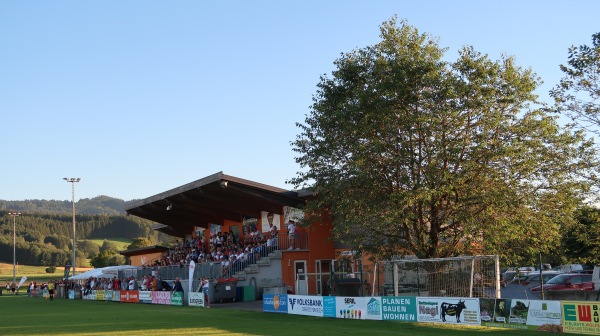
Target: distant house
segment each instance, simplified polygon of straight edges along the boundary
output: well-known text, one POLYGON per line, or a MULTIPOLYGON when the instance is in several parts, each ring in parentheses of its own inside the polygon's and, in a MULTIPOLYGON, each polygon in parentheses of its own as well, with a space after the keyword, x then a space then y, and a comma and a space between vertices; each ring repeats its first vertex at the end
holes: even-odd
POLYGON ((163 253, 167 252, 170 248, 156 245, 152 246, 121 251, 119 253, 127 258, 129 265, 136 266, 141 266, 150 264, 157 260, 161 257, 163 253))

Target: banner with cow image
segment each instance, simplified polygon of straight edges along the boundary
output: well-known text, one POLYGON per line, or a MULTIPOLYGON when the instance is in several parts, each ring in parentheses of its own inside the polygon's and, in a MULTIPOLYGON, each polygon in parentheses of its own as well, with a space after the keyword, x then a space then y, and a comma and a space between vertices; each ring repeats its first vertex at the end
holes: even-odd
POLYGON ((446 323, 453 324, 480 325, 479 298, 429 297, 417 297, 417 321, 420 322, 446 323))

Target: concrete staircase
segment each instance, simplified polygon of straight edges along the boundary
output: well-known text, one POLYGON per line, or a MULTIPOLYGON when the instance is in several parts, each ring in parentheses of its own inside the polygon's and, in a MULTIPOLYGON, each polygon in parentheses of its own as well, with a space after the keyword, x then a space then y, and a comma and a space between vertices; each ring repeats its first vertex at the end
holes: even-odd
POLYGON ((237 272, 232 275, 239 281, 244 281, 249 276, 253 274, 259 274, 261 270, 261 267, 269 267, 272 262, 279 262, 282 257, 282 253, 279 249, 275 251, 271 252, 268 256, 262 257, 256 261, 256 263, 249 265, 242 270, 237 272))

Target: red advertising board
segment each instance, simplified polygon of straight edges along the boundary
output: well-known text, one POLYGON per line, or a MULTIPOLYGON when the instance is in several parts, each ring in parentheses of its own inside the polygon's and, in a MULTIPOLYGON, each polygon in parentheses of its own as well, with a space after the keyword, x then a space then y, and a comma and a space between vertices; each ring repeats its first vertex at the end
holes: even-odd
POLYGON ((139 294, 137 290, 129 290, 127 291, 120 291, 120 302, 137 303, 139 302, 139 294))

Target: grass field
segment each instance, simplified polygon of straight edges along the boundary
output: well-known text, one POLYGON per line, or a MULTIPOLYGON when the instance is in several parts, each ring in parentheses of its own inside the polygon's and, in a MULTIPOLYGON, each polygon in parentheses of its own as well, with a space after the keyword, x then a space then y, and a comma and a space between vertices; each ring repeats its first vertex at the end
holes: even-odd
POLYGON ((132 243, 131 240, 130 240, 123 238, 113 238, 109 239, 88 239, 88 241, 92 242, 98 245, 98 246, 102 246, 105 240, 109 242, 114 244, 118 250, 124 250, 132 243))
POLYGON ((30 298, 25 295, 2 295, 0 299, 0 335, 125 335, 129 336, 144 335, 264 335, 311 336, 324 335, 328 336, 349 335, 402 335, 411 336, 422 335, 426 336, 441 335, 455 336, 474 335, 500 336, 545 335, 542 332, 474 327, 430 325, 384 321, 332 319, 228 309, 216 305, 211 309, 195 307, 121 303, 94 301, 56 299, 51 301, 40 298, 30 298))
MULTIPOLYGON (((16 279, 17 284, 23 276, 28 276, 24 286, 26 286, 31 281, 37 281, 37 282, 62 279, 64 274, 64 267, 56 267, 56 273, 46 273, 47 266, 36 266, 18 265, 16 269, 16 279)), ((13 278, 13 264, 0 263, 0 285, 5 286, 7 282, 12 282, 13 278)), ((92 269, 88 267, 78 267, 76 271, 79 273, 92 269)), ((23 287, 19 290, 26 291, 26 287, 23 287)))
MULTIPOLYGON (((64 270, 64 265, 56 265, 56 273, 46 273, 45 269, 49 266, 39 266, 17 265, 16 268, 16 277, 17 283, 23 276, 27 276, 28 280, 33 280, 38 282, 63 278, 64 270)), ((13 278, 13 267, 12 263, 0 263, 0 285, 4 286, 8 282, 12 282, 13 278)), ((124 250, 131 244, 131 240, 120 238, 114 238, 112 239, 105 239, 109 242, 114 244, 118 250, 124 250)), ((78 274, 92 269, 89 265, 89 260, 87 260, 86 265, 78 265, 76 270, 78 274)), ((103 239, 98 239, 94 240, 88 240, 100 246, 102 246, 105 240, 103 239)))

